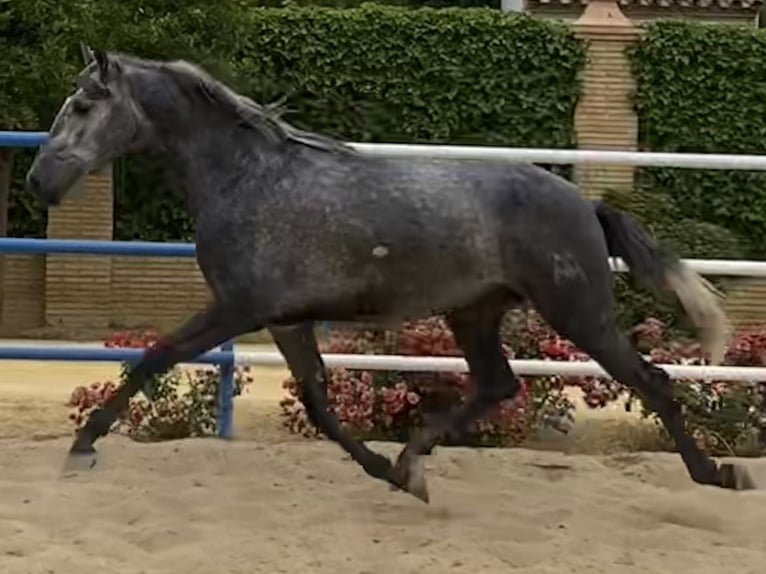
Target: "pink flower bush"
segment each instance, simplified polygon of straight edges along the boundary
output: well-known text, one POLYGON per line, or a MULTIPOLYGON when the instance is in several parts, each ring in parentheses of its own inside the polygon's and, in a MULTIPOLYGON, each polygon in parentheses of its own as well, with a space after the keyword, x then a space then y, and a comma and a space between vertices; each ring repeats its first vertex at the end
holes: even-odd
MULTIPOLYGON (((220 379, 219 368, 199 368, 192 374, 183 373, 178 369, 172 369, 166 374, 154 377, 151 382, 154 388, 154 400, 150 401, 139 395, 132 398, 127 411, 111 431, 124 433, 136 440, 164 440, 215 434, 216 429, 218 390, 220 379), (185 392, 181 392, 182 385, 188 388, 185 392)), ((83 426, 94 409, 100 407, 116 393, 118 388, 127 378, 127 365, 123 365, 120 384, 110 381, 100 382, 74 388, 67 405, 71 408, 69 419, 78 430, 83 426)), ((155 346, 160 338, 155 331, 117 331, 104 342, 106 348, 147 348, 155 346)), ((236 394, 247 391, 248 385, 252 383, 248 367, 238 367, 234 376, 236 394)))
MULTIPOLYGON (((359 437, 404 440, 432 413, 448 411, 461 405, 474 391, 474 383, 466 373, 397 372, 393 373, 329 369, 328 397, 343 426, 359 437)), ((629 410, 636 398, 624 385, 607 377, 519 377, 521 388, 516 397, 504 401, 480 420, 464 437, 462 445, 519 445, 539 426, 550 425, 565 430, 572 418, 574 407, 564 390, 568 388, 581 390, 587 407, 600 408, 622 399, 629 410)), ((716 453, 763 451, 766 434, 766 384, 746 385, 720 381, 711 384, 690 380, 675 381, 676 394, 686 411, 690 431, 704 447, 716 453), (761 434, 760 446, 752 446, 753 436, 761 434)), ((394 335, 365 330, 358 339, 350 332, 333 334, 323 353, 381 353, 426 356, 462 356, 443 319, 433 317, 426 320, 407 323, 394 335)), ((553 331, 532 312, 514 314, 503 326, 504 350, 508 358, 545 359, 555 361, 588 361, 590 357, 553 331)), ((653 317, 631 329, 630 335, 637 347, 655 363, 702 364, 700 345, 673 338, 663 324, 653 317)), ((737 333, 724 362, 734 365, 766 365, 766 330, 750 330, 737 333)), ((300 383, 290 379, 284 383, 288 394, 282 403, 284 425, 292 431, 309 436, 318 436, 318 432, 308 423, 300 397, 300 383)), ((645 409, 643 415, 656 418, 645 409)))

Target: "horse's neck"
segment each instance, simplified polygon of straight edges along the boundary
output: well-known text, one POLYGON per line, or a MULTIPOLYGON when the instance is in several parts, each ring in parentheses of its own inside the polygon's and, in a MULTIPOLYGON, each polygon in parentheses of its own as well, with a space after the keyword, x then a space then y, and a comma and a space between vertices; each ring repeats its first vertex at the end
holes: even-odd
POLYGON ((177 173, 184 185, 187 205, 191 213, 195 216, 226 196, 233 189, 239 187, 242 178, 260 179, 267 176, 267 171, 275 166, 269 146, 263 145, 257 136, 248 130, 241 131, 235 126, 229 128, 224 125, 215 127, 203 128, 191 136, 181 137, 172 142, 168 149, 175 160, 177 173))
POLYGON ((244 129, 231 114, 213 107, 208 108, 203 101, 189 100, 171 87, 162 90, 152 89, 152 78, 150 74, 137 74, 134 79, 137 85, 135 92, 142 95, 140 103, 154 134, 154 146, 160 148, 170 156, 185 191, 187 204, 193 216, 208 207, 235 186, 242 177, 258 178, 265 169, 281 161, 274 148, 257 129, 244 129))

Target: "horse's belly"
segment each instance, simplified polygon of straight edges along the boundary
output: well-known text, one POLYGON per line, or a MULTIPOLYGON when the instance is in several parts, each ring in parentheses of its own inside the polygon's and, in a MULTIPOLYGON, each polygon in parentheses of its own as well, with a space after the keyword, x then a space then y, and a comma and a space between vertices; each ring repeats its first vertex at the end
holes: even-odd
POLYGON ((435 315, 453 309, 467 306, 498 287, 502 284, 502 279, 496 275, 492 276, 485 273, 471 273, 469 269, 462 274, 455 274, 448 277, 441 275, 418 275, 400 276, 397 280, 393 280, 378 292, 372 295, 368 309, 388 319, 399 320, 435 315))

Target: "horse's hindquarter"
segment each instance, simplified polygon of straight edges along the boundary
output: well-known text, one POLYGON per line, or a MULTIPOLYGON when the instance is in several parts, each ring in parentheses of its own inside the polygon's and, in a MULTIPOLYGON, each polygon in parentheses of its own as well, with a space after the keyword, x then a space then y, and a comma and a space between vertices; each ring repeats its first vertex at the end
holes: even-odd
POLYGON ((608 265, 608 254, 603 232, 590 201, 585 200, 573 184, 547 171, 530 166, 519 166, 513 170, 506 192, 494 196, 492 200, 495 211, 500 219, 504 261, 513 263, 506 266, 507 281, 517 286, 520 295, 528 297, 530 289, 550 288, 566 291, 583 286, 598 290, 607 287, 612 275, 608 265))

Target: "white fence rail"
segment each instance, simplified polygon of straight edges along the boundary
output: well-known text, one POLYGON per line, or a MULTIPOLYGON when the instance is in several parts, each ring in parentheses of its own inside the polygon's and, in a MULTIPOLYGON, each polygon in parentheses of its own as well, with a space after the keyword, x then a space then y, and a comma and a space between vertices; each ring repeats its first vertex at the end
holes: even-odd
MULTIPOLYGON (((327 367, 334 368, 341 367, 358 370, 384 370, 418 372, 468 372, 466 360, 459 357, 433 357, 394 355, 360 355, 327 353, 322 356, 327 367)), ((711 366, 668 364, 656 364, 674 378, 691 378, 709 381, 713 380, 734 381, 766 381, 766 368, 755 367, 711 366)), ((594 361, 510 360, 509 364, 516 374, 522 376, 549 376, 553 375, 582 377, 586 376, 611 377, 594 361)), ((238 351, 235 347, 235 364, 244 365, 283 366, 285 362, 281 354, 276 352, 248 352, 238 351)))
MULTIPOLYGON (((493 159, 520 162, 555 164, 590 163, 606 165, 632 165, 642 167, 670 167, 703 169, 766 170, 766 155, 706 154, 694 153, 644 152, 605 150, 518 148, 491 146, 440 145, 414 144, 379 144, 356 142, 347 142, 348 145, 370 155, 380 155, 392 157, 405 157, 418 156, 463 159, 493 159)), ((38 147, 48 140, 48 132, 16 131, 0 131, 0 147, 38 147)))
MULTIPOLYGON (((703 275, 727 276, 750 277, 766 277, 766 261, 734 260, 716 260, 694 259, 685 259, 684 262, 688 264, 690 268, 703 275)), ((614 262, 609 264, 615 272, 627 272, 627 267, 621 259, 615 258, 614 262)))
POLYGON ((600 150, 517 148, 486 146, 472 146, 409 144, 387 144, 353 143, 348 144, 361 152, 371 155, 394 157, 409 157, 416 156, 438 158, 465 159, 487 159, 520 162, 552 164, 568 164, 631 165, 642 167, 670 167, 696 169, 737 170, 766 170, 766 155, 707 154, 689 153, 643 152, 600 150))

